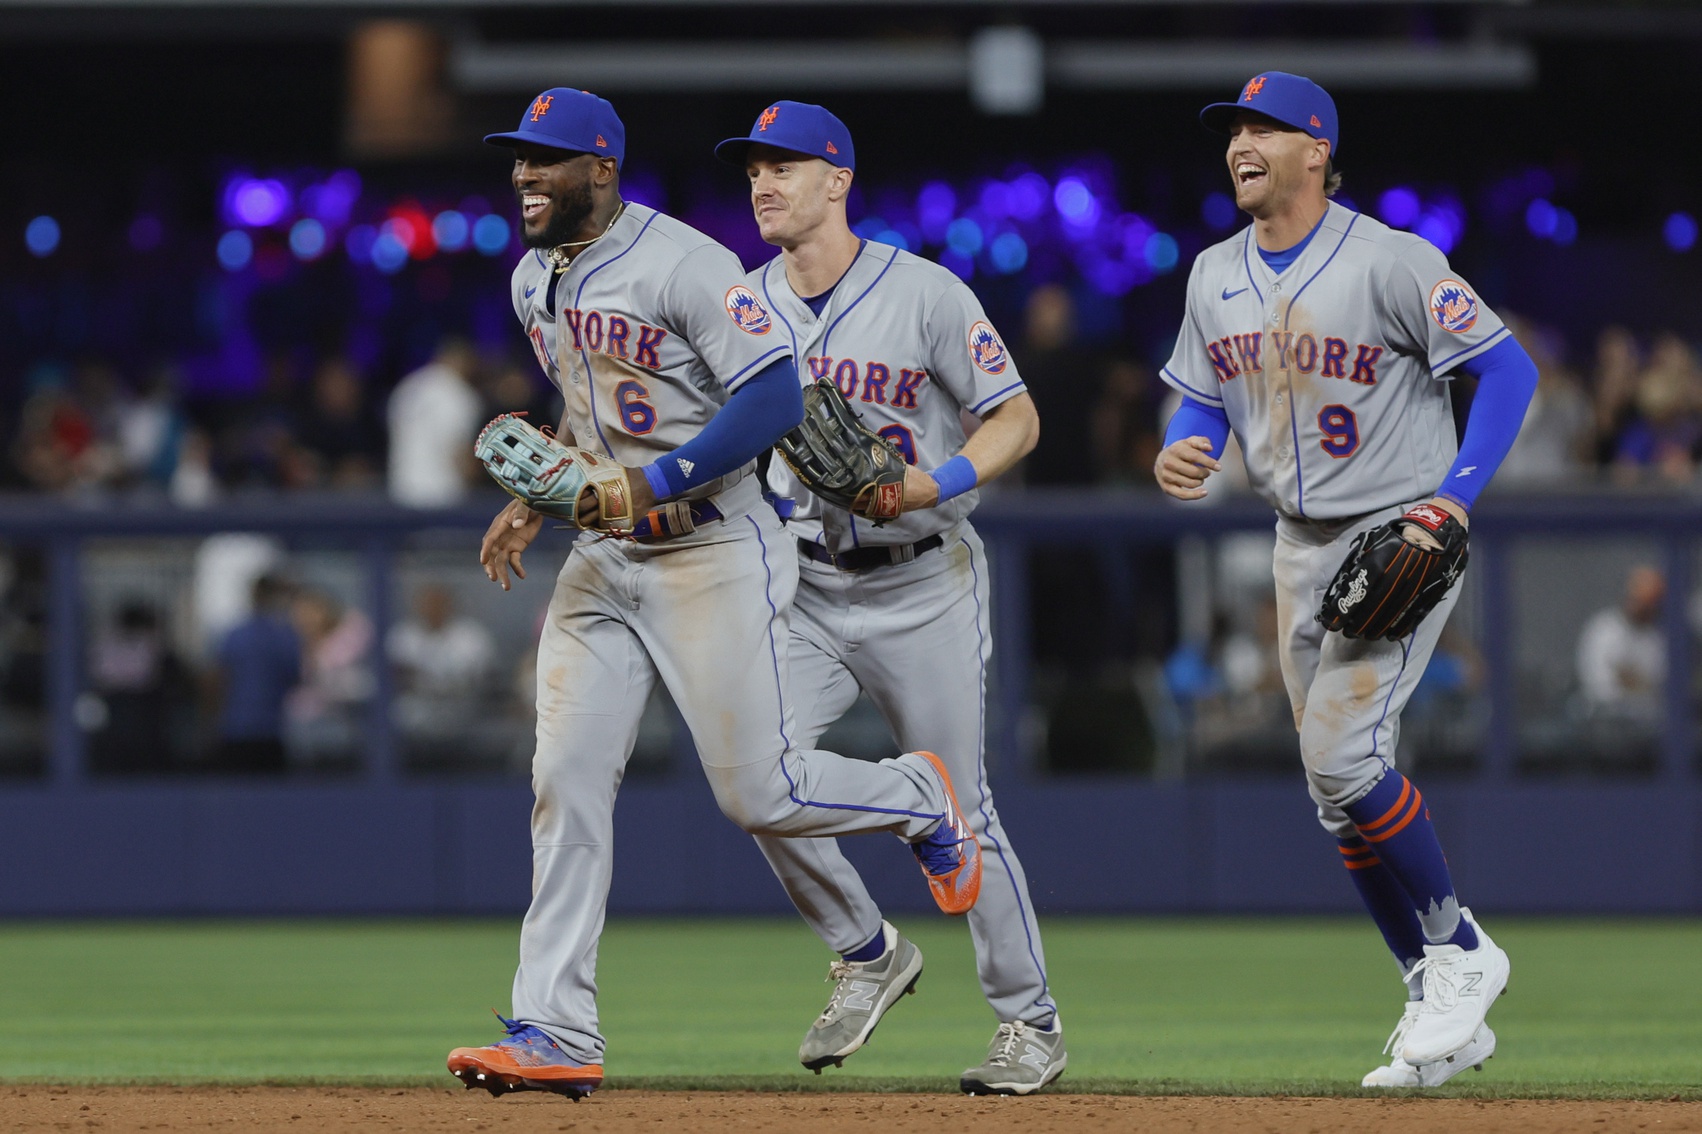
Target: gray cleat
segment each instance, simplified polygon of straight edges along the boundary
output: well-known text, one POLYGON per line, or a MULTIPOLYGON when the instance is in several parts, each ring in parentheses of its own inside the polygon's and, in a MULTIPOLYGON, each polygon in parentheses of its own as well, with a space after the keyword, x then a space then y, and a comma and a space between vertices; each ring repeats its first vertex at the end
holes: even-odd
POLYGON ((1049 1030, 1043 1030, 1021 1021, 1001 1023, 990 1046, 987 1058, 981 1066, 966 1070, 960 1078, 960 1089, 967 1094, 1027 1095, 1043 1088, 1058 1078, 1067 1066, 1067 1055, 1060 1022, 1055 1015, 1049 1030))
POLYGON ((883 920, 882 929, 887 951, 875 960, 861 963, 838 960, 831 965, 828 980, 836 985, 827 1006, 809 1029, 799 1050, 800 1063, 818 1074, 828 1065, 838 1066, 865 1044, 886 1012, 905 994, 913 992, 924 965, 921 951, 883 920))

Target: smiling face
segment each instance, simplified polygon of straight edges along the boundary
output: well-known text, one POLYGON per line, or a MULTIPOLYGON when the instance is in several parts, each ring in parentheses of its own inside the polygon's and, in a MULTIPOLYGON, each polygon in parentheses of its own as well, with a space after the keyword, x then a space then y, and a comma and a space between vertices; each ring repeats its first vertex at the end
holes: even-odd
POLYGON ((1323 196, 1324 176, 1330 148, 1329 143, 1254 112, 1241 112, 1232 120, 1226 157, 1239 209, 1259 219, 1282 214, 1309 190, 1323 196))
POLYGON ((549 248, 574 240, 595 206, 595 189, 613 183, 617 163, 614 159, 526 143, 514 145, 514 163, 510 179, 520 205, 522 242, 529 248, 549 248))
POLYGON ((821 159, 762 144, 752 144, 747 154, 746 166, 751 188, 753 211, 762 237, 768 243, 787 248, 796 246, 835 217, 844 225, 844 204, 852 179, 852 172, 821 159))

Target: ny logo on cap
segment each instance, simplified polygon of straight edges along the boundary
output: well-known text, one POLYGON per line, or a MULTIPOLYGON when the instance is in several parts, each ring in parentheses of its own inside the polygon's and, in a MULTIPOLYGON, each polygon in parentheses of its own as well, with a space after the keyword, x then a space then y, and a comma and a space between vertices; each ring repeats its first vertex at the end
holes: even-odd
POLYGON ((542 95, 536 98, 530 112, 530 121, 536 122, 547 113, 553 100, 553 95, 542 95))
POLYGON ((777 120, 778 114, 778 106, 771 106, 765 110, 759 118, 758 123, 758 128, 759 132, 765 132, 770 125, 777 120))
POLYGON ((1251 101, 1253 97, 1261 92, 1266 80, 1264 76, 1258 76, 1249 82, 1243 92, 1243 101, 1251 101))

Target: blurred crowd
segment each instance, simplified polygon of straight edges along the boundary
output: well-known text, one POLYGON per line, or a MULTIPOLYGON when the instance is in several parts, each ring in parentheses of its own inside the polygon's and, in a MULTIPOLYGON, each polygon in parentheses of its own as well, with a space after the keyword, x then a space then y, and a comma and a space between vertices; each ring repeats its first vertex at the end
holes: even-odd
MULTIPOLYGON (((478 354, 467 342, 448 338, 429 363, 392 381, 364 372, 346 356, 275 356, 253 395, 187 398, 171 364, 132 374, 107 358, 35 365, 11 397, 0 396, 0 489, 55 493, 141 491, 199 507, 232 490, 385 490, 405 505, 454 504, 478 479, 469 444, 480 425, 498 412, 522 409, 553 422, 559 401, 528 357, 478 354)), ((1537 488, 1590 482, 1687 484, 1696 478, 1702 457, 1702 363, 1694 346, 1671 332, 1642 337, 1621 326, 1608 326, 1590 343, 1571 342, 1558 330, 1512 314, 1507 321, 1539 366, 1540 385, 1517 443, 1496 481, 1503 487, 1537 488)), ((1036 485, 1118 484, 1148 490, 1162 429, 1176 402, 1149 360, 1107 344, 1083 341, 1070 290, 1050 283, 1029 294, 1016 357, 1041 412, 1046 438, 1015 478, 1036 485)), ((1460 377, 1456 402, 1462 417, 1472 379, 1460 377)), ((1149 356, 1163 358, 1169 344, 1158 344, 1149 356)))
POLYGON ((534 361, 478 352, 466 341, 448 337, 427 363, 387 385, 339 353, 311 359, 281 353, 268 361, 263 383, 251 397, 186 397, 177 371, 169 364, 131 375, 105 359, 85 359, 71 365, 39 364, 27 373, 18 397, 0 400, 0 427, 6 434, 0 486, 15 491, 75 494, 142 493, 190 508, 209 504, 225 493, 251 491, 387 491, 402 504, 425 507, 455 504, 483 477, 471 455, 471 442, 481 425, 498 412, 523 410, 552 425, 560 411, 534 361))

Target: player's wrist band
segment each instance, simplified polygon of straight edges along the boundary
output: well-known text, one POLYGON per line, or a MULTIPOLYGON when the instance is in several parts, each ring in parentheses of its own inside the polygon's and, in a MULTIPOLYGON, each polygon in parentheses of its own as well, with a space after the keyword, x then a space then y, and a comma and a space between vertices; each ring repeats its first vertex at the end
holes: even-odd
POLYGON ((673 491, 666 478, 656 462, 642 466, 641 470, 655 497, 659 501, 665 500, 672 495, 673 491))
POLYGON ((939 503, 943 503, 976 488, 978 481, 978 475, 972 462, 962 454, 958 454, 929 473, 939 486, 939 503))

